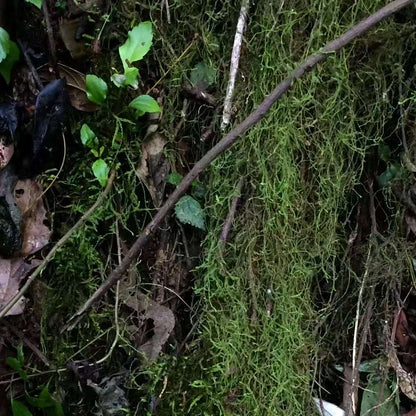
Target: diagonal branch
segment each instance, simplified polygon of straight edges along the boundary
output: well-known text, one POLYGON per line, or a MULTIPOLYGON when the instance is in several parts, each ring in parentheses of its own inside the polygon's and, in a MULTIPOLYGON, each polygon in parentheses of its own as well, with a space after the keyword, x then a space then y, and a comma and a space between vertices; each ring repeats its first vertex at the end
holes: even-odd
POLYGON ((367 31, 379 22, 416 1, 416 0, 395 0, 368 17, 338 38, 328 44, 318 53, 309 57, 289 76, 282 81, 245 120, 240 123, 228 134, 223 138, 198 161, 159 210, 138 238, 120 263, 88 300, 69 321, 66 329, 72 329, 89 309, 102 298, 105 293, 118 281, 136 260, 152 234, 156 231, 161 223, 173 208, 182 195, 187 191, 191 184, 210 164, 214 160, 232 146, 236 140, 264 117, 275 102, 279 100, 291 87, 293 83, 307 72, 311 71, 317 64, 325 60, 328 54, 336 52, 367 31))

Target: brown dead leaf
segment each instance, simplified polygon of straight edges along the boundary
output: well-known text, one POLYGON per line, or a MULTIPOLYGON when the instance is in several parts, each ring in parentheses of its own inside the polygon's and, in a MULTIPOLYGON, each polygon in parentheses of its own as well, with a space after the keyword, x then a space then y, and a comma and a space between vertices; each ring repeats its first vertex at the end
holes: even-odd
POLYGON ((412 410, 402 415, 405 416, 416 416, 416 408, 412 410))
POLYGON ((416 217, 412 215, 408 212, 405 217, 407 228, 407 235, 411 232, 412 234, 416 236, 416 217))
MULTIPOLYGON (((24 258, 20 258, 4 259, 0 258, 0 309, 2 309, 18 292, 21 280, 41 262, 38 260, 33 260, 29 263, 24 260, 24 258)), ((24 298, 21 298, 6 315, 17 315, 23 312, 25 302, 24 298)))
POLYGON ((1 139, 0 144, 0 170, 7 166, 12 157, 14 153, 14 147, 13 143, 11 143, 7 145, 1 139))
POLYGON ((34 253, 40 250, 49 242, 51 231, 47 225, 48 222, 46 209, 44 205, 42 189, 37 181, 33 179, 28 179, 24 180, 20 180, 16 183, 15 190, 15 199, 22 216, 21 237, 22 235, 22 249, 20 254, 24 257, 34 253))
POLYGON ((166 139, 157 132, 150 135, 142 144, 142 154, 138 165, 137 172, 140 178, 147 188, 152 198, 154 204, 157 209, 160 206, 163 201, 166 178, 170 170, 169 162, 164 155, 163 151, 166 144, 166 139))
MULTIPOLYGON (((67 82, 67 88, 72 107, 80 111, 91 112, 98 110, 99 106, 88 99, 86 92, 86 75, 72 68, 61 63, 57 63, 61 77, 65 78, 67 82)), ((49 66, 44 64, 38 71, 42 81, 52 81, 55 79, 55 75, 49 71, 49 66)))
MULTIPOLYGON (((140 351, 144 353, 149 362, 153 362, 159 355, 175 326, 175 318, 173 313, 170 309, 155 302, 144 294, 138 292, 131 295, 127 295, 124 301, 125 304, 140 314, 140 321, 144 323, 149 320, 149 321, 153 322, 153 335, 144 343, 138 346, 140 351)), ((136 332, 140 331, 139 328, 129 328, 136 332)))
POLYGON ((396 340, 402 349, 406 348, 409 342, 409 337, 407 327, 408 329, 408 325, 406 316, 403 310, 401 310, 398 317, 397 326, 395 336, 396 340))
POLYGON ((70 53, 73 59, 79 59, 85 57, 88 49, 83 41, 76 41, 76 34, 80 26, 83 24, 84 18, 83 16, 72 19, 68 19, 62 18, 59 23, 59 29, 62 40, 65 46, 70 53))
POLYGON ((88 13, 89 14, 102 14, 104 6, 105 6, 105 0, 79 0, 76 4, 77 7, 84 12, 88 13))

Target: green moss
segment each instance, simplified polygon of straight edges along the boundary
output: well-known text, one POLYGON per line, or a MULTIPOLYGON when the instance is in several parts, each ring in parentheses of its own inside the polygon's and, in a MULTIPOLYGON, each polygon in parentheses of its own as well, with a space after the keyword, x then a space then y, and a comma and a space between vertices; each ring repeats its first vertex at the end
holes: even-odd
MULTIPOLYGON (((312 281, 319 279, 334 287, 337 278, 339 257, 344 253, 346 238, 340 221, 345 218, 350 194, 360 180, 366 152, 391 132, 391 123, 397 104, 398 63, 402 61, 415 35, 400 40, 405 46, 397 48, 398 39, 409 27, 390 19, 339 53, 329 56, 327 61, 295 84, 263 120, 211 166, 204 178, 207 190, 205 206, 208 233, 204 243, 204 257, 195 291, 200 316, 194 342, 177 360, 167 357, 144 371, 131 366, 129 396, 136 406, 135 415, 147 414, 151 397, 158 396, 167 382, 157 413, 161 415, 303 415, 310 412, 317 340, 314 325, 322 316, 312 296, 312 281), (218 237, 240 177, 245 179, 242 205, 238 212, 229 245, 219 248, 218 237)), ((78 358, 102 357, 114 338, 112 305, 92 313, 87 321, 74 332, 60 336, 51 335, 66 317, 97 287, 114 262, 108 262, 108 240, 114 229, 114 215, 127 236, 133 240, 149 218, 146 201, 149 197, 135 174, 143 132, 143 126, 124 125, 121 148, 109 154, 120 166, 113 196, 81 231, 61 250, 45 273, 50 288, 44 319, 44 347, 61 365, 71 356, 78 358)), ((382 1, 358 0, 352 7, 349 2, 329 0, 271 2, 260 0, 250 10, 235 98, 236 119, 241 120, 304 58, 351 27, 362 18, 383 5, 382 1)), ((156 26, 155 42, 147 61, 147 72, 160 74, 142 89, 150 87, 169 70, 160 84, 164 97, 161 130, 171 141, 167 153, 172 160, 181 163, 174 132, 181 115, 183 99, 180 94, 183 83, 197 62, 206 61, 218 71, 216 93, 221 102, 228 77, 228 66, 239 6, 231 2, 179 0, 170 4, 171 24, 160 18, 160 10, 153 3, 142 9, 140 20, 150 18, 156 26)), ((94 202, 100 189, 90 170, 92 155, 79 158, 79 154, 73 158, 61 184, 60 200, 55 201, 55 224, 62 224, 71 204, 69 225, 94 202)), ((115 116, 128 117, 122 105, 130 94, 110 87, 108 105, 86 121, 109 149, 116 125, 115 116)), ((192 156, 198 159, 212 144, 199 142, 201 131, 211 123, 212 110, 191 106, 182 133, 193 147, 192 156)), ((127 1, 114 11, 115 33, 121 40, 132 20, 136 19, 135 2, 127 1)), ((119 351, 106 367, 109 372, 123 366, 123 360, 136 354, 134 347, 121 334, 119 351)), ((110 74, 108 61, 117 67, 117 54, 112 54, 109 60, 96 63, 96 74, 104 78, 110 74)), ((81 394, 73 392, 77 402, 81 394)))

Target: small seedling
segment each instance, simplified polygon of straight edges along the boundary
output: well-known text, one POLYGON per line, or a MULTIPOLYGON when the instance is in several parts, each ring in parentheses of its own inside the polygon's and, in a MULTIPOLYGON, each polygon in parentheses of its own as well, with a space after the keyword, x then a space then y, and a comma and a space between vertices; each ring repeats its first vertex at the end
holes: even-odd
POLYGON ((141 116, 146 113, 157 113, 161 111, 161 109, 155 99, 148 95, 140 95, 130 102, 129 107, 133 108, 138 111, 137 112, 137 116, 141 116))
POLYGON ((138 69, 132 66, 133 63, 142 59, 148 52, 152 44, 153 34, 152 25, 150 21, 146 21, 141 23, 128 32, 128 36, 126 42, 119 47, 119 54, 124 70, 124 74, 114 74, 111 78, 116 87, 131 86, 136 89, 138 85, 137 81, 138 73, 138 69))
MULTIPOLYGON (((63 410, 61 404, 50 393, 47 386, 44 386, 38 397, 33 397, 26 393, 26 399, 29 405, 35 408, 44 410, 45 414, 49 416, 64 416, 63 410)), ((18 372, 19 376, 21 377, 25 384, 28 380, 28 376, 24 368, 24 354, 22 345, 17 346, 17 358, 11 357, 7 358, 7 364, 13 369, 18 372)), ((24 403, 11 399, 11 405, 13 416, 32 416, 32 413, 24 403)))
POLYGON ((19 374, 20 377, 25 381, 29 380, 28 379, 26 371, 25 372, 23 368, 24 366, 24 357, 22 344, 17 347, 17 358, 9 357, 6 359, 8 365, 19 374))
POLYGON ((0 27, 0 74, 5 80, 8 85, 10 82, 10 78, 12 69, 16 61, 18 61, 20 54, 19 48, 15 42, 11 41, 8 32, 4 29, 0 27))
POLYGON ((95 75, 90 74, 86 76, 86 88, 87 96, 90 101, 100 105, 104 102, 107 97, 108 88, 106 82, 101 78, 95 75))
MULTIPOLYGON (((98 138, 92 129, 88 125, 84 123, 81 128, 80 136, 83 144, 89 148, 95 157, 99 158, 103 154, 104 150, 103 146, 99 148, 99 143, 98 138)), ((92 170, 94 175, 98 180, 103 187, 106 187, 109 172, 109 168, 107 164, 104 160, 100 158, 95 161, 92 166, 92 170)))
POLYGON ((104 187, 105 187, 107 183, 109 171, 109 168, 106 162, 102 159, 98 159, 93 163, 92 168, 94 175, 98 180, 103 188, 104 187))

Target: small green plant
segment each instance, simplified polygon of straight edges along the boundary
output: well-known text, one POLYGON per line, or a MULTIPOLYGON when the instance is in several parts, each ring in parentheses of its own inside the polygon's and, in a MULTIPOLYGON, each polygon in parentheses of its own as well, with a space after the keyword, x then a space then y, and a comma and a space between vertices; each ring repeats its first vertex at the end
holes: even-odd
MULTIPOLYGON (((137 88, 138 69, 131 66, 132 63, 142 59, 149 50, 152 44, 153 35, 151 22, 143 22, 128 32, 128 37, 125 43, 119 47, 119 54, 123 64, 124 74, 115 74, 110 78, 117 87, 131 86, 137 88)), ((99 147, 99 142, 97 136, 87 124, 83 124, 80 134, 82 143, 89 148, 94 155, 98 158, 92 165, 92 170, 95 176, 104 188, 107 182, 109 171, 109 167, 105 160, 101 159, 105 147, 99 147)), ((106 82, 101 78, 93 74, 86 75, 86 89, 88 100, 102 106, 108 95, 108 87, 106 82)), ((131 101, 128 106, 136 111, 136 116, 139 117, 147 113, 157 113, 162 110, 154 98, 146 94, 142 94, 131 101)), ((118 148, 119 131, 122 122, 130 122, 130 120, 123 119, 116 117, 117 122, 116 131, 114 134, 112 148, 118 148)))
POLYGON ((9 366, 18 373, 21 378, 25 381, 29 380, 28 379, 27 374, 23 369, 24 363, 24 357, 22 344, 17 347, 17 358, 9 357, 8 357, 6 361, 9 366))
MULTIPOLYGON (((190 195, 185 195, 175 204, 175 214, 178 220, 184 224, 189 224, 202 230, 205 230, 205 226, 204 213, 200 203, 197 199, 202 199, 204 196, 204 191, 202 183, 196 179, 192 184, 191 191, 192 196, 190 195)), ((167 182, 175 186, 179 185, 183 178, 178 172, 173 172, 167 177, 167 182)))
POLYGON ((8 32, 4 29, 0 27, 0 74, 5 80, 8 85, 10 82, 10 78, 12 69, 16 61, 19 59, 20 53, 19 49, 16 43, 10 40, 8 32))
MULTIPOLYGON (((44 385, 38 397, 33 397, 26 393, 26 401, 33 408, 42 410, 45 416, 65 416, 60 402, 56 400, 50 392, 47 386, 44 385)), ((24 369, 25 366, 23 348, 21 344, 17 348, 17 357, 8 357, 6 361, 9 366, 19 374, 25 385, 25 392, 28 379, 27 373, 24 369)), ((11 405, 13 416, 32 416, 32 413, 25 404, 19 401, 12 399, 11 401, 11 405)))
MULTIPOLYGON (((147 21, 141 23, 128 32, 128 37, 125 43, 119 47, 119 53, 125 73, 121 74, 116 73, 111 76, 111 80, 118 88, 130 86, 136 90, 138 87, 138 69, 132 66, 133 63, 142 59, 150 49, 152 44, 153 32, 151 22, 147 21)), ((105 81, 97 76, 92 74, 87 75, 86 84, 87 95, 89 100, 97 104, 101 105, 106 98, 108 89, 105 81)), ((153 113, 162 111, 155 99, 145 94, 137 97, 129 103, 129 107, 134 108, 138 117, 146 113, 153 113)))
POLYGON ((119 47, 119 54, 124 70, 124 74, 114 74, 111 78, 116 87, 131 86, 137 90, 138 84, 137 80, 138 76, 138 69, 132 66, 133 63, 142 59, 148 52, 152 44, 153 34, 152 25, 150 21, 146 21, 141 23, 128 32, 128 36, 126 42, 119 47))
POLYGON ((94 175, 98 180, 103 188, 106 186, 109 172, 109 168, 106 162, 102 159, 98 159, 93 163, 92 168, 94 175))
POLYGON ((106 187, 108 177, 109 169, 108 164, 104 160, 100 158, 104 151, 104 146, 99 147, 99 143, 98 138, 92 129, 85 123, 81 127, 80 137, 83 145, 89 147, 94 156, 98 158, 93 164, 92 169, 93 173, 100 183, 102 187, 106 187))
POLYGON ((146 112, 151 113, 157 113, 161 111, 159 106, 155 99, 152 97, 148 95, 140 95, 130 102, 129 107, 133 108, 138 111, 137 112, 137 116, 139 117, 146 113, 146 112))
POLYGON ((86 76, 86 90, 88 99, 96 104, 100 105, 104 102, 107 97, 108 88, 106 82, 101 78, 95 75, 90 74, 86 76))

